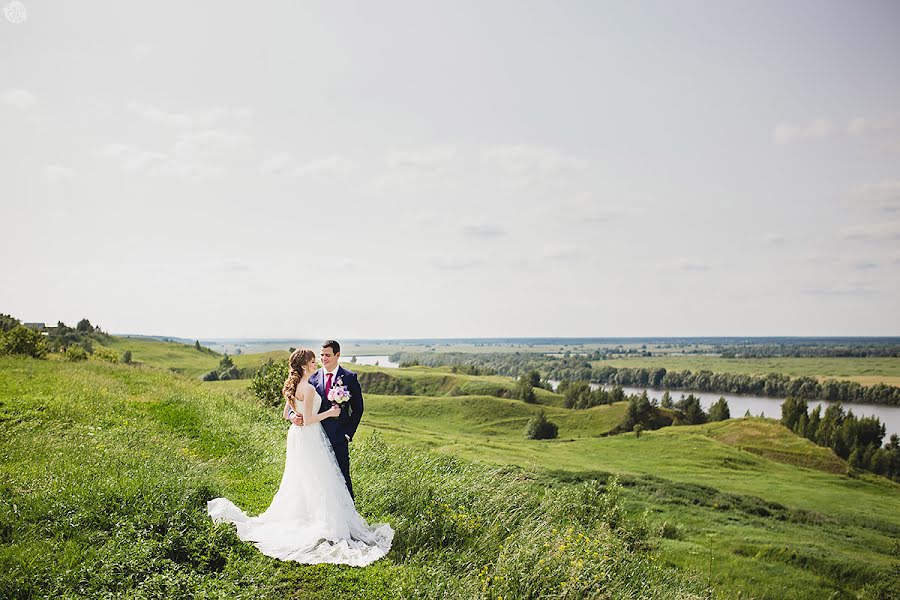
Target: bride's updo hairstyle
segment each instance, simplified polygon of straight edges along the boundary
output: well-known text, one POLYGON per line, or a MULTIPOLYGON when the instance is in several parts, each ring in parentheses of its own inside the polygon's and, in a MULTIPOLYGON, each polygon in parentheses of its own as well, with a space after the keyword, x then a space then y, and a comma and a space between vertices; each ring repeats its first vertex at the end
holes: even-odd
POLYGON ((289 366, 289 375, 284 384, 282 392, 286 399, 293 399, 296 391, 297 386, 302 379, 303 369, 306 364, 315 359, 315 353, 309 349, 302 348, 294 351, 291 355, 288 362, 289 366))

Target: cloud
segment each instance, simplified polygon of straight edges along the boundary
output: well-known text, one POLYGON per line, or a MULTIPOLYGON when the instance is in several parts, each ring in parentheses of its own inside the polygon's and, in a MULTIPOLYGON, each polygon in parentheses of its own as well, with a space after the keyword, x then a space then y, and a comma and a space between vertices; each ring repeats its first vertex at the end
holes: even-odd
POLYGON ((548 244, 543 246, 540 252, 540 256, 545 259, 552 260, 567 260, 572 259, 580 255, 580 250, 578 246, 574 244, 548 244))
POLYGON ((67 179, 73 177, 76 173, 74 169, 65 166, 57 165, 49 165, 44 167, 41 171, 44 178, 50 181, 57 181, 67 179))
POLYGON ((317 176, 325 177, 330 176, 338 177, 350 175, 356 168, 356 163, 351 159, 342 156, 334 155, 312 160, 302 164, 297 161, 293 156, 287 153, 278 153, 264 160, 260 166, 259 171, 262 175, 285 175, 294 177, 317 176))
POLYGON ((815 141, 821 140, 825 138, 832 132, 833 128, 832 124, 827 120, 820 118, 804 124, 798 123, 781 123, 776 126, 773 135, 774 141, 779 144, 785 144, 796 141, 802 141, 806 140, 815 141))
POLYGON ((525 144, 503 145, 485 148, 481 153, 482 164, 497 168, 515 184, 522 185, 544 184, 549 185, 559 185, 567 182, 573 173, 584 170, 588 167, 588 161, 582 158, 565 154, 555 148, 525 144))
POLYGON ((233 258, 228 258, 211 264, 213 269, 219 271, 223 271, 227 273, 244 273, 252 270, 251 264, 241 259, 233 258))
POLYGON ((145 150, 132 145, 117 143, 108 144, 102 152, 105 157, 116 160, 123 171, 131 173, 136 173, 148 170, 152 165, 161 163, 168 160, 168 155, 158 152, 145 150))
POLYGON ((386 172, 376 178, 374 184, 377 189, 418 186, 433 188, 447 185, 451 182, 452 170, 457 158, 457 152, 455 148, 448 146, 433 146, 414 150, 394 151, 388 152, 385 157, 386 172))
POLYGON ((868 259, 855 259, 847 262, 850 268, 857 271, 866 271, 879 268, 881 265, 876 261, 868 259))
POLYGON ((242 120, 252 116, 252 110, 248 108, 210 107, 191 114, 167 111, 146 103, 132 101, 127 105, 130 110, 142 118, 154 124, 171 126, 183 128, 210 127, 224 120, 242 120))
POLYGON ((848 240, 869 242, 892 241, 900 241, 900 221, 878 223, 859 225, 845 229, 842 233, 842 237, 848 240))
POLYGON ((831 297, 836 296, 868 296, 881 293, 880 289, 867 282, 850 283, 836 282, 823 282, 825 283, 808 284, 800 288, 800 292, 807 295, 831 297))
POLYGON ((233 131, 214 129, 198 131, 190 131, 179 133, 172 149, 174 155, 181 158, 194 159, 205 157, 218 156, 237 147, 245 139, 242 134, 233 131))
POLYGON ((468 237, 487 239, 501 237, 507 234, 506 230, 498 226, 489 223, 468 224, 461 228, 462 234, 468 237))
POLYGON ((292 155, 285 153, 279 153, 264 160, 260 166, 259 170, 262 175, 274 175, 281 174, 287 171, 293 160, 292 155))
POLYGON ((7 105, 20 109, 26 109, 34 106, 37 102, 37 97, 26 89, 16 88, 0 92, 0 101, 7 105))
POLYGON ((578 195, 571 200, 564 206, 565 218, 569 221, 576 224, 586 224, 607 223, 623 216, 625 212, 620 208, 602 204, 594 200, 591 193, 586 192, 578 195))
POLYGON ((712 270, 712 265, 708 263, 689 260, 682 258, 671 261, 664 262, 656 265, 656 270, 667 272, 676 271, 680 271, 688 273, 694 272, 695 273, 707 272, 712 270))
POLYGON ((896 129, 900 126, 900 114, 888 117, 877 119, 858 117, 851 120, 848 126, 848 132, 853 135, 859 136, 874 131, 886 131, 896 129))
POLYGON ((433 260, 432 264, 440 270, 449 271, 457 271, 466 270, 478 267, 485 263, 480 259, 471 257, 441 257, 433 260))
POLYGON ((212 164, 193 156, 173 156, 169 154, 147 150, 128 144, 114 143, 106 146, 102 153, 106 157, 115 161, 124 172, 135 174, 145 174, 153 176, 165 176, 199 178, 210 178, 222 176, 226 173, 226 169, 220 165, 212 164))
POLYGON ((350 175, 355 169, 357 164, 351 159, 336 155, 326 157, 312 160, 291 170, 290 174, 298 177, 309 176, 333 176, 337 177, 350 175))
POLYGON ((885 182, 863 184, 859 186, 851 192, 851 198, 857 203, 869 206, 885 212, 891 213, 900 211, 900 181, 883 181, 885 182))
POLYGON ((773 246, 785 244, 787 240, 783 235, 775 233, 767 233, 764 237, 764 242, 769 245, 773 245, 773 246))

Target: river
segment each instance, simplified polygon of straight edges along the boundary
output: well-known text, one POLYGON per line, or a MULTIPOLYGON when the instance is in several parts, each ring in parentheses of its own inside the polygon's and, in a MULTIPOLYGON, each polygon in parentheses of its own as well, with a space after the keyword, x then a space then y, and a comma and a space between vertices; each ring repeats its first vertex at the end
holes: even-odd
MULTIPOLYGON (((683 396, 692 393, 700 399, 701 404, 706 410, 721 397, 726 397, 731 417, 742 417, 749 411, 750 415, 781 419, 781 405, 784 399, 750 395, 673 390, 669 392, 673 401, 677 401, 683 396)), ((900 435, 900 407, 885 405, 854 403, 843 403, 844 411, 851 410, 856 417, 877 416, 886 428, 885 444, 893 433, 900 435)), ((818 400, 808 400, 810 413, 818 405, 822 404, 822 412, 834 402, 818 400)), ((661 400, 664 391, 646 387, 648 398, 661 400)), ((640 394, 646 388, 630 387, 622 387, 626 394, 640 394)), ((551 383, 555 389, 559 382, 551 379, 551 383)), ((592 383, 590 388, 598 389, 601 385, 592 383)), ((603 389, 611 389, 612 386, 604 385, 603 389)))
POLYGON ((346 366, 352 370, 352 365, 355 364, 375 366, 379 366, 389 368, 398 368, 400 364, 390 361, 389 356, 385 355, 373 355, 369 356, 355 355, 356 356, 351 356, 349 360, 341 360, 346 366), (355 363, 352 361, 354 357, 356 359, 355 363))

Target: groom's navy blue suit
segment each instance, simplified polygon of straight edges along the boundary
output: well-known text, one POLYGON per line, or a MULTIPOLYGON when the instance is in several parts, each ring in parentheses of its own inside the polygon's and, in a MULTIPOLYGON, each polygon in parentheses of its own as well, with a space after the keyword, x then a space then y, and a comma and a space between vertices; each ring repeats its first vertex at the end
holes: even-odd
MULTIPOLYGON (((351 441, 359 425, 363 410, 363 398, 361 388, 356 373, 347 370, 339 365, 333 376, 332 387, 342 384, 350 394, 350 400, 343 406, 339 416, 322 420, 321 424, 331 443, 338 464, 344 477, 348 489, 352 498, 353 492, 350 474, 348 437, 351 441)), ((309 383, 314 386, 322 399, 319 412, 323 412, 329 409, 332 404, 327 398, 325 390, 326 379, 324 369, 319 369, 309 378, 309 383)))

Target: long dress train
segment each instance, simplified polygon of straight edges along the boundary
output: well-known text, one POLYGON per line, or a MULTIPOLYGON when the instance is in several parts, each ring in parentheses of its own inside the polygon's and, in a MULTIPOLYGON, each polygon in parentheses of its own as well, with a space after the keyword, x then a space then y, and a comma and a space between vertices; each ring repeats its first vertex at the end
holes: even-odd
MULTIPOLYGON (((285 468, 279 488, 268 509, 257 517, 250 517, 225 497, 208 501, 208 514, 217 522, 234 522, 240 539, 254 543, 261 552, 275 558, 309 564, 332 563, 365 566, 386 555, 391 546, 394 532, 388 524, 370 525, 357 513, 327 437, 320 423, 299 427, 293 424, 288 431, 285 468)), ((316 393, 314 413, 318 411, 321 399, 316 393)))

